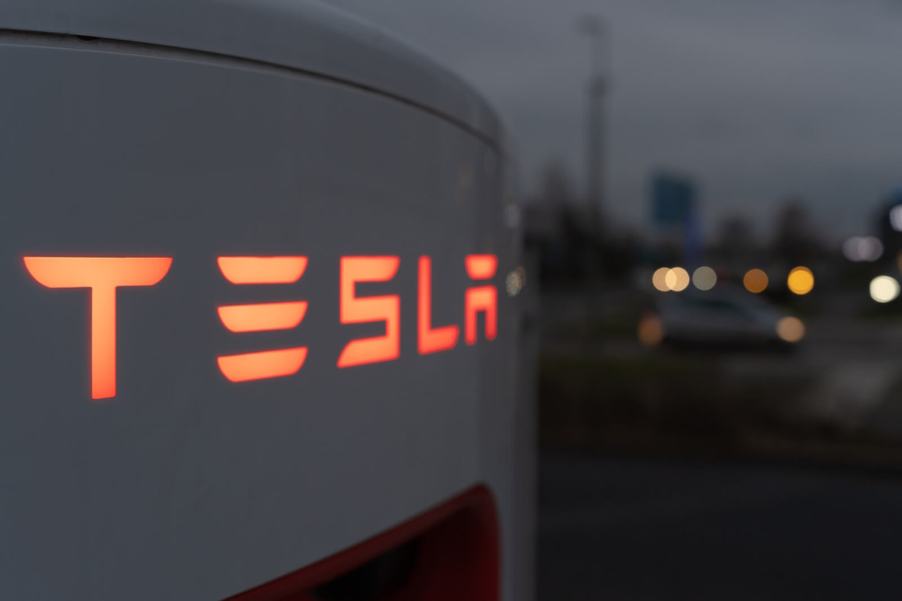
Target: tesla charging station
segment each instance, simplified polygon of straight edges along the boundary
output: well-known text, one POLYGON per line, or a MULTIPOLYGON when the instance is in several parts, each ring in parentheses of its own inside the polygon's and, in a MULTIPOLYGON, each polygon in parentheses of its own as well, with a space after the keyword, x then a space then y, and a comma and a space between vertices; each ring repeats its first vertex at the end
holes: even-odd
POLYGON ((519 301, 504 284, 521 263, 507 160, 496 118, 479 96, 449 73, 384 35, 310 1, 7 0, 0 5, 0 257, 3 399, 0 418, 0 597, 24 599, 331 599, 341 587, 359 586, 373 599, 526 599, 530 596, 531 410, 519 386, 519 301), (393 574, 395 588, 367 589, 366 571, 393 574))

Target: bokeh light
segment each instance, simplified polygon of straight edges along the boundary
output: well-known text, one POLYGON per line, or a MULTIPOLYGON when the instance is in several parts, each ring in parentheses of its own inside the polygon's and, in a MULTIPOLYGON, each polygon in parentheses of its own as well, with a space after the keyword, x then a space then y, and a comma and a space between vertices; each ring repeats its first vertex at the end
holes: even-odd
POLYGON ((806 331, 804 324, 798 317, 788 316, 780 319, 777 325, 777 334, 780 339, 789 343, 796 343, 800 341, 804 338, 806 331))
POLYGON ((507 293, 510 297, 515 297, 521 292, 525 285, 526 279, 525 267, 520 266, 509 273, 506 278, 505 285, 507 293))
POLYGON ((893 277, 886 275, 882 275, 876 277, 871 280, 869 288, 870 295, 873 300, 879 303, 887 303, 893 301, 899 296, 900 290, 899 282, 893 277))
POLYGON ((669 290, 676 292, 682 292, 689 286, 691 279, 688 271, 681 267, 675 267, 668 270, 665 276, 665 282, 669 290))
POLYGON ((762 269, 754 268, 747 271, 743 277, 743 285, 747 291, 755 294, 759 294, 763 292, 767 289, 769 282, 767 274, 762 269))
POLYGON ((661 267, 654 272, 652 276, 652 283, 655 289, 661 292, 667 292, 671 289, 667 286, 666 278, 669 268, 665 267, 661 267))
POLYGON ((849 261, 856 262, 872 262, 878 260, 883 255, 884 249, 882 242, 877 238, 873 236, 853 236, 846 240, 843 245, 843 254, 849 261))
POLYGON ((889 213, 889 220, 892 227, 895 231, 902 232, 902 205, 893 206, 889 213))
POLYGON ((813 290, 815 283, 815 279, 812 271, 808 267, 798 266, 791 270, 787 278, 787 285, 790 291, 797 295, 807 295, 813 290))
POLYGON ((705 266, 701 266, 694 270, 692 277, 692 281, 697 290, 706 291, 713 289, 717 282, 717 276, 715 271, 711 267, 705 266))
POLYGON ((651 315, 646 315, 640 321, 638 325, 638 339, 641 344, 648 347, 652 347, 660 345, 663 340, 664 334, 663 326, 661 321, 657 316, 651 315))

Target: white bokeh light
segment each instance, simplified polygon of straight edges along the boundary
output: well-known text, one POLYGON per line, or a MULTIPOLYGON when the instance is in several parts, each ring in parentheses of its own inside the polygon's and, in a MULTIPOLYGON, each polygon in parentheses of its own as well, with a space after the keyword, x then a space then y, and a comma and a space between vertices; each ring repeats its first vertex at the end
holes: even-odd
POLYGON ((889 213, 889 217, 890 223, 894 230, 902 232, 902 205, 896 205, 891 208, 889 213))
POLYGON ((692 273, 692 282, 698 290, 705 291, 711 290, 717 284, 717 276, 715 270, 708 266, 700 266, 692 273))
POLYGON ((846 240, 843 245, 843 254, 849 261, 856 262, 873 262, 879 260, 883 254, 884 250, 882 242, 877 238, 873 236, 853 236, 846 240))
POLYGON ((870 295, 873 300, 879 303, 887 303, 893 301, 899 296, 900 290, 900 284, 895 278, 885 275, 880 275, 871 280, 869 288, 870 295))

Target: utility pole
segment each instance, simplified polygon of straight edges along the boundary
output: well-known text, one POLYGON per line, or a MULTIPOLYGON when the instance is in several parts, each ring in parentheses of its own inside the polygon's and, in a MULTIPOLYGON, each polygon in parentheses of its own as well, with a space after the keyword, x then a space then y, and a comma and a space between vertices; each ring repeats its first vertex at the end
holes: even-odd
POLYGON ((591 71, 587 89, 588 95, 588 103, 586 117, 586 155, 585 160, 586 182, 586 197, 596 234, 601 236, 602 208, 605 197, 604 132, 604 101, 607 90, 607 70, 606 65, 609 53, 607 48, 609 37, 608 28, 604 19, 597 15, 585 15, 579 21, 579 32, 590 38, 591 48, 591 71))
MULTIPOLYGON (((607 73, 606 64, 608 58, 607 45, 609 35, 605 20, 600 15, 590 14, 579 19, 578 30, 589 38, 591 54, 591 70, 587 88, 588 96, 585 131, 586 143, 585 173, 586 177, 586 195, 591 243, 586 260, 587 276, 586 289, 586 331, 588 331, 600 301, 598 289, 603 271, 601 254, 603 231, 602 207, 604 199, 604 147, 603 143, 604 125, 604 100, 607 89, 606 77, 607 73)), ((601 342, 600 337, 596 337, 596 342, 601 342)))

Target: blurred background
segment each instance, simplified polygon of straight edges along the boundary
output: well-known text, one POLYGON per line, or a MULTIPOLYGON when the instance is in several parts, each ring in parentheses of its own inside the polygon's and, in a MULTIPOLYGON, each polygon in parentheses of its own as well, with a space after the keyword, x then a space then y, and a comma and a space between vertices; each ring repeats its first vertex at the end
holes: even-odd
POLYGON ((538 341, 539 454, 538 599, 801 599, 897 598, 902 585, 894 556, 902 547, 902 374, 898 352, 902 345, 902 87, 902 2, 890 0, 605 0, 458 0, 454 2, 331 0, 333 4, 380 26, 451 67, 487 96, 504 120, 522 188, 527 269, 507 289, 527 296, 526 333, 538 341))

